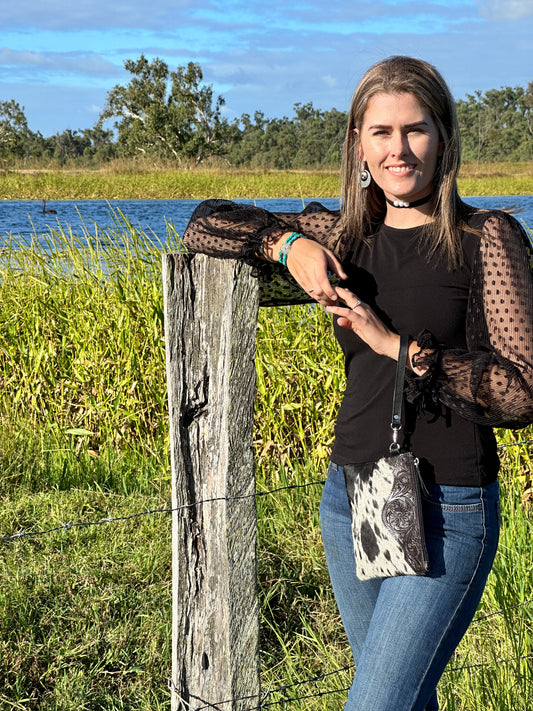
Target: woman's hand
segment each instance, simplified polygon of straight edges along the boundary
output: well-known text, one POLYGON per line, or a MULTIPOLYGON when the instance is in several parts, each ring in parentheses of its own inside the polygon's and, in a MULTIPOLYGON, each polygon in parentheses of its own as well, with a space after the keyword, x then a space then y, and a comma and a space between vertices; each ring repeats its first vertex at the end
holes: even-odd
POLYGON ((338 299, 347 305, 327 306, 327 311, 338 316, 338 324, 353 331, 378 354, 388 356, 394 360, 398 359, 400 336, 389 330, 375 314, 369 306, 361 301, 348 289, 336 287, 338 299))
MULTIPOLYGON (((338 297, 335 289, 329 281, 328 272, 333 273, 341 279, 346 279, 347 276, 338 260, 332 252, 315 241, 301 237, 292 243, 287 258, 286 266, 299 285, 319 303, 324 306, 336 303, 338 297)), ((265 256, 272 261, 277 261, 279 250, 286 240, 290 233, 281 236, 279 240, 265 248, 265 256)))

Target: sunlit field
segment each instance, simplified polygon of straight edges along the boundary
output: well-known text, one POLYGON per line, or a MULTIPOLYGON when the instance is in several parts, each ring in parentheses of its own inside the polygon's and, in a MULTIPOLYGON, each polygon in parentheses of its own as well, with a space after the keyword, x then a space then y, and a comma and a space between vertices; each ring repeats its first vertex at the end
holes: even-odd
MULTIPOLYGON (((134 229, 123 215, 116 214, 114 230, 75 235, 60 226, 49 233, 47 244, 22 245, 14 238, 0 245, 0 458, 1 462, 0 557, 0 708, 30 711, 153 711, 170 708, 171 594, 170 483, 160 256, 148 236, 134 229)), ((255 443, 258 491, 302 485, 258 498, 262 684, 275 708, 309 711, 341 707, 354 670, 329 583, 320 539, 318 506, 334 421, 344 384, 341 358, 325 311, 308 306, 260 309, 257 331, 257 384, 255 443)), ((533 643, 532 482, 531 427, 518 432, 501 431, 503 532, 499 553, 476 619, 444 675, 440 693, 444 711, 530 711, 533 706, 533 643)), ((171 235, 176 251, 180 248, 179 235, 171 235)), ((304 194, 316 194, 306 185, 304 194)))
MULTIPOLYGON (((226 167, 206 169, 178 170, 163 166, 155 167, 151 164, 116 161, 106 169, 99 170, 59 171, 25 170, 0 172, 0 199, 45 199, 49 200, 68 199, 198 199, 213 197, 230 199, 283 197, 320 198, 339 197, 339 182, 338 171, 274 171, 234 170, 226 167)), ((499 163, 495 164, 467 164, 462 167, 459 182, 460 193, 464 196, 506 195, 532 194, 533 190, 533 163, 499 163)))

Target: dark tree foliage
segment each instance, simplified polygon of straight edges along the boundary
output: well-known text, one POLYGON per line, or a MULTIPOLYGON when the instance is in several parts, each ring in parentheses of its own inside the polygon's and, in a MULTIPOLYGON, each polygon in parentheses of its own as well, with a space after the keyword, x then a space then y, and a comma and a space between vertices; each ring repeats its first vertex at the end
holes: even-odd
POLYGON ((287 118, 267 120, 262 112, 255 112, 253 121, 247 113, 241 117, 236 140, 228 152, 228 161, 235 166, 285 169, 299 168, 334 167, 339 165, 347 118, 346 114, 335 109, 325 112, 315 109, 311 103, 303 105, 297 103, 294 107, 295 116, 291 119, 287 118))
POLYGON ((474 95, 467 95, 465 100, 458 100, 456 104, 461 132, 464 161, 472 162, 526 161, 533 160, 533 82, 529 82, 527 89, 520 87, 504 87, 498 90, 494 89, 483 93, 476 91, 474 95))
MULTIPOLYGON (((125 68, 132 75, 128 84, 115 86, 107 95, 104 109, 96 125, 81 131, 66 130, 48 138, 29 130, 23 108, 14 101, 0 101, 0 157, 5 161, 31 158, 61 164, 95 165, 121 156, 128 157, 142 155, 188 165, 197 165, 213 157, 221 157, 227 165, 238 167, 286 169, 339 168, 348 114, 334 108, 326 112, 316 108, 310 103, 293 105, 293 117, 267 118, 260 110, 229 123, 222 114, 224 99, 220 96, 215 98, 212 87, 203 84, 203 73, 199 64, 192 62, 173 71, 160 58, 149 62, 143 54, 138 59, 125 61, 125 68), (107 121, 113 121, 113 128, 103 128, 107 121)), ((504 87, 483 92, 478 91, 456 102, 465 162, 533 161, 533 81, 526 87, 504 87)))
POLYGON ((48 162, 52 161, 62 166, 67 164, 88 165, 98 165, 106 162, 117 156, 116 147, 112 130, 95 129, 86 129, 82 132, 67 129, 61 133, 45 138, 40 134, 33 134, 31 138, 31 145, 28 155, 48 162))

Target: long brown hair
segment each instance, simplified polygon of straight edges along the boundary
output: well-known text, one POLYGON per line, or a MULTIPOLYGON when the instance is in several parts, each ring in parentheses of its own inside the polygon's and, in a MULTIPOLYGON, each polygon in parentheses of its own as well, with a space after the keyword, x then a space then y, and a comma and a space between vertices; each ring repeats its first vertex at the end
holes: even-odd
POLYGON ((441 74, 430 64, 422 60, 405 56, 393 56, 374 65, 366 72, 355 91, 351 103, 342 161, 341 180, 343 199, 343 222, 346 235, 366 241, 385 217, 386 205, 384 193, 373 180, 368 188, 362 188, 357 178, 364 167, 359 155, 359 137, 356 129, 360 129, 370 98, 379 93, 412 94, 426 110, 428 110, 438 129, 443 148, 443 155, 439 158, 434 179, 435 191, 433 220, 425 226, 428 254, 445 258, 451 267, 461 262, 460 230, 465 227, 465 218, 468 208, 459 197, 457 183, 461 155, 459 129, 454 100, 441 74))

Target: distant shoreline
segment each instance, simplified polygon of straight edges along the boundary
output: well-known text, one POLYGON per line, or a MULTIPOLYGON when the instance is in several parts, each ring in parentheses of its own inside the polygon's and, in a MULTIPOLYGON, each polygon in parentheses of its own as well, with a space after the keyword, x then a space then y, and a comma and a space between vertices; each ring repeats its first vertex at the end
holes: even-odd
MULTIPOLYGON (((111 164, 108 169, 89 170, 71 169, 21 169, 0 171, 0 200, 117 199, 203 199, 209 197, 239 199, 295 197, 334 198, 340 195, 338 171, 295 171, 216 169, 172 170, 167 168, 148 170, 132 165, 116 172, 111 164)), ((533 194, 533 162, 521 163, 466 164, 462 168, 459 179, 459 189, 462 196, 511 195, 533 194)))

